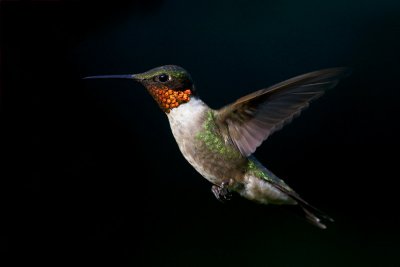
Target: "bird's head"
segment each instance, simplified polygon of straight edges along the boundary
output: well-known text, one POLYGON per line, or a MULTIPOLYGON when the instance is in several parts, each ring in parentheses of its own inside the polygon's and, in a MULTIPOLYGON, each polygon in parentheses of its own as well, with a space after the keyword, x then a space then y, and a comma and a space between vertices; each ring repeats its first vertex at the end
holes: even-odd
POLYGON ((142 84, 154 98, 162 110, 167 113, 183 104, 188 103, 195 93, 194 85, 190 75, 186 70, 178 66, 172 65, 167 65, 155 68, 143 73, 138 74, 120 75, 88 76, 84 79, 113 78, 132 79, 142 84))

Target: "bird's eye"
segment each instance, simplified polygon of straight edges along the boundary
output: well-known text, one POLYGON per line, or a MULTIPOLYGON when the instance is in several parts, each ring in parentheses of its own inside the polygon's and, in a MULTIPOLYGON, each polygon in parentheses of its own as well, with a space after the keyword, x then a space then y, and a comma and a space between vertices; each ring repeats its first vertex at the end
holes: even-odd
POLYGON ((169 80, 169 76, 166 74, 162 74, 158 76, 158 80, 161 82, 165 82, 169 80))

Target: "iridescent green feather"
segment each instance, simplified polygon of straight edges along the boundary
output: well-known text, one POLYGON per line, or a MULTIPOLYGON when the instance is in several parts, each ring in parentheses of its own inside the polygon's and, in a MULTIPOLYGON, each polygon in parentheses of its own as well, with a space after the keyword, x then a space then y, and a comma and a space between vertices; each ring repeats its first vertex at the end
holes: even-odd
POLYGON ((164 67, 155 68, 149 71, 135 75, 136 78, 141 79, 151 79, 157 76, 162 74, 166 74, 176 79, 190 79, 190 75, 183 69, 175 66, 162 66, 164 67))
POLYGON ((209 111, 206 116, 207 116, 205 121, 203 124, 203 130, 196 134, 196 138, 204 143, 209 150, 222 156, 227 159, 231 159, 243 157, 242 156, 239 151, 230 145, 225 143, 220 133, 219 133, 215 123, 214 114, 212 111, 209 111))
POLYGON ((267 174, 260 169, 254 161, 250 160, 249 159, 247 167, 247 171, 251 174, 259 178, 269 181, 271 181, 271 180, 267 175, 267 174))
POLYGON ((294 194, 294 191, 282 180, 262 165, 255 157, 251 156, 250 155, 249 160, 247 166, 247 172, 261 179, 263 179, 275 185, 276 186, 278 186, 286 191, 286 193, 293 192, 294 194))

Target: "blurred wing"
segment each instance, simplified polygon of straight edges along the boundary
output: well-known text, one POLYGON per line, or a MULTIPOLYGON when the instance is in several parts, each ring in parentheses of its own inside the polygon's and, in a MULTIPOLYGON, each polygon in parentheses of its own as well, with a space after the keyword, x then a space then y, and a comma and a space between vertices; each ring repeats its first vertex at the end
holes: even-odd
POLYGON ((239 99, 235 102, 217 111, 216 120, 221 129, 227 129, 229 136, 243 155, 248 156, 254 152, 258 146, 272 134, 290 122, 295 117, 299 115, 302 110, 308 107, 309 103, 322 95, 327 90, 334 87, 342 77, 346 76, 350 72, 345 68, 331 68, 317 71, 298 76, 282 82, 265 89, 260 90, 239 99))

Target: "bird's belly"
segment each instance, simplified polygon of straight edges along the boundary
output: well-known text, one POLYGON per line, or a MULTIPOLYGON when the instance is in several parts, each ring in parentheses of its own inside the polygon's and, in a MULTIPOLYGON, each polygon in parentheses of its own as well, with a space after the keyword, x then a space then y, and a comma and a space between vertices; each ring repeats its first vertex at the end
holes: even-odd
POLYGON ((182 105, 178 108, 172 110, 168 116, 172 132, 181 151, 186 160, 203 176, 212 183, 219 185, 229 179, 235 179, 243 175, 243 170, 242 166, 245 166, 246 158, 242 156, 238 150, 232 148, 225 144, 223 139, 218 134, 218 130, 213 122, 212 112, 200 99, 192 99, 189 103, 182 105))
POLYGON ((219 153, 212 151, 205 145, 203 141, 196 138, 196 135, 192 135, 185 138, 179 140, 178 144, 181 151, 186 160, 205 178, 212 183, 218 185, 225 181, 232 179, 235 180, 239 179, 243 174, 240 166, 244 164, 244 159, 238 159, 234 160, 225 158, 224 156, 219 153))
POLYGON ((190 132, 185 129, 179 128, 173 128, 173 133, 180 149, 186 160, 205 178, 212 183, 218 185, 229 180, 239 181, 243 177, 244 171, 244 167, 246 163, 246 158, 242 157, 230 157, 217 151, 210 149, 209 145, 202 140, 199 135, 200 131, 195 130, 190 132))

